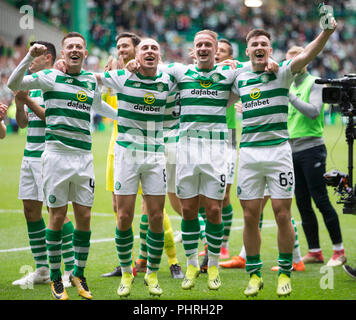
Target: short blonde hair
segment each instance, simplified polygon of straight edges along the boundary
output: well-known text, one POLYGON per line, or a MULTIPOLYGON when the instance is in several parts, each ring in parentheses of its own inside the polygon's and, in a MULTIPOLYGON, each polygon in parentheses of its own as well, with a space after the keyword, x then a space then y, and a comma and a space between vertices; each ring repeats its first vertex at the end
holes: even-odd
POLYGON ((286 55, 292 55, 294 56, 299 54, 304 51, 304 48, 299 46, 293 46, 287 51, 286 55))
POLYGON ((139 41, 141 42, 137 45, 137 49, 140 49, 142 45, 145 41, 151 41, 156 43, 159 49, 160 49, 160 45, 156 39, 147 37, 145 38, 143 38, 139 41))
POLYGON ((217 42, 218 35, 217 33, 213 31, 208 29, 205 29, 200 31, 195 34, 194 39, 199 35, 202 34, 206 34, 210 36, 217 42))

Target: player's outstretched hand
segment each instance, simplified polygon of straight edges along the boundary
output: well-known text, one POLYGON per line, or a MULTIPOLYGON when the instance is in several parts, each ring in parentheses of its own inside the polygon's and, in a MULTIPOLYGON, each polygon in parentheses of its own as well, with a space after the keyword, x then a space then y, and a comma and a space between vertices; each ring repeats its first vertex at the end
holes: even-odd
POLYGON ((237 67, 237 65, 242 64, 237 60, 228 59, 223 61, 217 64, 220 66, 229 66, 233 69, 236 69, 237 67))
POLYGON ((67 69, 67 67, 66 63, 64 59, 58 59, 55 63, 53 67, 55 69, 60 71, 64 73, 66 73, 67 69))
POLYGON ((123 69, 124 67, 125 66, 123 57, 120 55, 116 61, 116 66, 115 64, 116 69, 123 69))
POLYGON ((133 73, 137 73, 140 66, 139 62, 137 60, 133 59, 131 60, 127 63, 125 68, 130 72, 133 73))
POLYGON ((27 100, 29 97, 28 93, 30 92, 28 91, 16 91, 15 94, 15 101, 17 104, 20 103, 25 104, 27 100))
POLYGON ((337 27, 337 23, 335 18, 334 17, 330 17, 331 22, 330 25, 330 27, 328 23, 326 27, 327 27, 327 28, 323 30, 331 31, 332 34, 336 29, 337 27))
POLYGON ((104 72, 110 71, 113 70, 122 69, 124 66, 124 62, 122 56, 119 56, 118 60, 110 56, 108 61, 104 68, 104 72))
POLYGON ((319 9, 320 23, 322 29, 330 34, 334 32, 337 27, 337 23, 333 15, 333 11, 332 7, 327 5, 322 4, 317 8, 319 9))
POLYGON ((29 52, 31 56, 35 58, 36 57, 43 55, 47 50, 46 46, 37 43, 30 47, 29 52))
POLYGON ((0 121, 4 120, 6 116, 8 108, 8 106, 0 102, 0 121))
POLYGON ((114 59, 110 54, 108 61, 104 67, 104 72, 106 72, 112 70, 112 62, 114 59))
POLYGON ((271 61, 271 59, 269 59, 268 63, 265 68, 266 73, 267 72, 270 72, 277 73, 279 69, 279 64, 274 61, 271 61))

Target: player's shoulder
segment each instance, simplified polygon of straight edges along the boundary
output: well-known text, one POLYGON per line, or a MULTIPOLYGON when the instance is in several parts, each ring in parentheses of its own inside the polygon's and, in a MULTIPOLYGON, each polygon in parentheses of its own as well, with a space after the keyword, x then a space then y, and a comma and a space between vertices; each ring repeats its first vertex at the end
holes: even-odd
POLYGON ((133 75, 134 74, 125 69, 116 69, 118 70, 114 70, 106 71, 103 73, 105 78, 113 78, 118 77, 120 78, 125 77, 129 77, 133 75))
POLYGON ((29 97, 34 98, 42 97, 42 90, 40 89, 33 89, 29 91, 29 97))
POLYGON ((39 71, 31 74, 32 77, 35 78, 41 77, 41 78, 45 77, 49 77, 53 75, 55 75, 58 70, 54 69, 43 69, 39 71))
POLYGON ((217 72, 223 76, 228 79, 233 78, 234 80, 238 73, 237 70, 241 69, 240 68, 240 66, 237 66, 237 68, 234 68, 229 65, 217 65, 216 72, 217 72))
POLYGON ((229 65, 217 65, 217 70, 221 71, 222 72, 232 72, 236 69, 234 69, 229 65))
POLYGON ((158 82, 162 82, 162 81, 166 83, 173 82, 175 82, 175 78, 171 75, 168 73, 164 71, 159 71, 156 77, 156 81, 158 82))
POLYGON ((167 63, 167 68, 169 69, 178 68, 182 69, 183 68, 187 68, 188 66, 182 63, 178 62, 173 62, 168 64, 167 63))
POLYGON ((285 75, 291 77, 293 76, 293 74, 291 70, 292 63, 292 59, 288 59, 290 60, 284 60, 279 63, 279 68, 277 74, 277 76, 281 76, 285 75))
POLYGON ((279 70, 284 70, 290 68, 290 67, 292 60, 293 59, 288 59, 290 60, 284 60, 279 63, 279 70))
POLYGON ((95 74, 92 72, 84 70, 81 70, 80 74, 78 75, 79 77, 88 78, 95 78, 95 74))

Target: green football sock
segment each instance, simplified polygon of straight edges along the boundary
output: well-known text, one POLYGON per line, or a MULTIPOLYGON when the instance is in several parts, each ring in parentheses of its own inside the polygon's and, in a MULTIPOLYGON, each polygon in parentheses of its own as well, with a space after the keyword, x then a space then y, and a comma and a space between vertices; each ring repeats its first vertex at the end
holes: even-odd
POLYGON ((229 204, 229 205, 223 208, 222 211, 222 218, 224 225, 223 235, 223 239, 222 246, 226 248, 227 248, 228 244, 229 237, 231 229, 232 222, 233 216, 233 209, 231 204, 229 204))
POLYGON ((120 231, 116 226, 115 234, 116 232, 115 238, 116 248, 121 267, 124 268, 130 268, 132 264, 132 251, 134 240, 133 232, 132 228, 129 228, 129 229, 125 231, 120 231))
POLYGON ((200 213, 198 214, 198 218, 200 226, 200 233, 199 235, 200 239, 204 245, 205 245, 207 241, 206 238, 206 226, 204 218, 202 217, 200 213))
POLYGON ((260 277, 261 277, 261 269, 263 265, 263 264, 260 258, 260 254, 258 254, 254 256, 246 256, 246 263, 245 268, 246 272, 250 274, 250 278, 253 274, 255 274, 260 277))
POLYGON ((146 241, 147 241, 147 252, 148 250, 147 266, 148 272, 157 272, 159 269, 160 264, 163 250, 164 246, 164 232, 158 233, 153 232, 149 229, 148 229, 146 241))
POLYGON ((91 231, 86 231, 74 230, 73 235, 74 256, 75 260, 74 270, 73 274, 77 277, 83 277, 89 252, 90 244, 91 231))
POLYGON ((50 277, 51 281, 57 280, 57 279, 61 278, 61 258, 62 236, 62 230, 57 231, 46 228, 46 245, 48 258, 49 262, 50 272, 50 277))
POLYGON ((73 237, 74 227, 71 221, 69 221, 63 225, 62 232, 62 254, 63 260, 65 267, 65 271, 70 271, 74 269, 74 254, 73 241, 73 237))
POLYGON ((27 222, 27 227, 30 247, 36 264, 36 268, 44 267, 48 267, 47 255, 46 244, 46 226, 42 217, 40 220, 33 222, 27 222))
POLYGON ((283 273, 290 277, 292 269, 293 269, 293 253, 279 253, 278 262, 279 270, 278 275, 282 274, 283 273))
POLYGON ((218 267, 218 265, 220 253, 222 241, 223 239, 224 225, 223 223, 217 224, 212 224, 211 222, 207 221, 206 226, 206 235, 208 246, 208 253, 209 259, 208 266, 215 265, 218 267))
POLYGON ((204 207, 200 207, 198 212, 201 216, 203 219, 205 223, 207 219, 206 216, 205 209, 204 207))
POLYGON ((181 222, 182 240, 185 253, 186 257, 188 257, 192 255, 197 255, 198 253, 198 247, 200 231, 200 227, 199 220, 198 218, 191 220, 186 220, 183 218, 181 222))

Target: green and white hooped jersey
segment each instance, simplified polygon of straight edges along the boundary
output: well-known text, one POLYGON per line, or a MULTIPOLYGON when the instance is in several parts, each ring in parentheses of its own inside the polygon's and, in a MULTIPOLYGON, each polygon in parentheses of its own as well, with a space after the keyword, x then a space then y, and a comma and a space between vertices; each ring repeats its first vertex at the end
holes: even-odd
POLYGON ((167 102, 165 110, 163 127, 164 131, 164 143, 177 143, 179 137, 179 133, 180 101, 180 95, 179 91, 177 92, 175 91, 170 93, 167 99, 167 102))
POLYGON ((174 63, 167 66, 160 66, 160 69, 168 73, 173 76, 177 83, 177 87, 180 92, 180 97, 181 111, 180 118, 179 139, 185 136, 192 138, 204 138, 216 140, 227 140, 227 132, 226 110, 229 97, 232 86, 237 75, 243 70, 240 64, 235 71, 228 66, 221 67, 216 65, 212 69, 208 70, 199 69, 196 65, 186 65, 174 63))
POLYGON ((54 69, 48 70, 46 69, 32 75, 32 82, 42 88, 43 96, 45 107, 46 128, 45 132, 46 150, 54 151, 67 152, 79 151, 84 152, 90 152, 92 144, 90 129, 90 116, 91 108, 96 104, 101 104, 101 94, 99 90, 96 78, 92 73, 83 71, 79 74, 66 74, 54 69))
POLYGON ((117 93, 118 107, 117 118, 118 131, 117 144, 128 149, 138 151, 142 151, 146 154, 164 154, 165 150, 163 140, 163 124, 168 96, 174 86, 174 82, 168 74, 159 71, 154 77, 143 76, 139 73, 135 74, 125 70, 114 70, 101 74, 101 80, 105 86, 114 89, 117 93))
POLYGON ((289 136, 287 127, 288 109, 289 97, 288 99, 289 88, 295 78, 290 69, 290 64, 291 60, 280 63, 278 73, 256 72, 247 71, 241 74, 236 78, 234 90, 240 97, 242 102, 242 131, 240 143, 240 148, 245 147, 271 146, 280 144, 288 140, 289 136))
MULTIPOLYGON (((24 152, 24 158, 28 160, 35 161, 40 161, 43 152, 45 148, 45 131, 46 123, 39 118, 32 110, 25 105, 25 110, 28 114, 28 120, 27 139, 24 152)), ((42 95, 42 91, 37 89, 29 91, 29 97, 42 107, 45 108, 42 95)))

